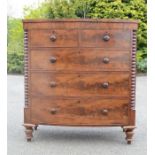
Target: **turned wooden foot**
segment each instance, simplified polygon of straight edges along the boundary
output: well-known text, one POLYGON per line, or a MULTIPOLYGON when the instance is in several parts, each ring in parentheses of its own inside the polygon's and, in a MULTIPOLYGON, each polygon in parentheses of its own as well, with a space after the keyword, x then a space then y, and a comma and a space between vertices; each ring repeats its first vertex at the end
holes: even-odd
POLYGON ((126 135, 126 138, 127 144, 131 144, 134 133, 133 131, 135 128, 135 126, 124 126, 123 129, 126 135))
POLYGON ((32 124, 24 124, 25 130, 26 138, 28 142, 31 141, 31 140, 33 136, 33 128, 36 126, 32 124))
POLYGON ((37 130, 38 126, 39 125, 35 125, 34 130, 37 130))

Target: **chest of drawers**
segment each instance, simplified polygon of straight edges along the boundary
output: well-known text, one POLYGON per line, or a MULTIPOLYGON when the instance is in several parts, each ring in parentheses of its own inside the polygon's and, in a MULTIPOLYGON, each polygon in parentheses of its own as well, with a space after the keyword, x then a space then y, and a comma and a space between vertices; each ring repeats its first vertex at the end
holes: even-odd
POLYGON ((129 144, 131 143, 135 126, 135 85, 136 59, 135 55, 136 51, 136 39, 137 21, 119 20, 111 20, 104 19, 100 20, 92 19, 70 19, 66 20, 23 20, 24 30, 25 67, 25 97, 24 118, 24 122, 26 137, 28 141, 31 141, 33 129, 37 129, 38 125, 80 126, 105 126, 122 127, 126 135, 126 139, 129 144))

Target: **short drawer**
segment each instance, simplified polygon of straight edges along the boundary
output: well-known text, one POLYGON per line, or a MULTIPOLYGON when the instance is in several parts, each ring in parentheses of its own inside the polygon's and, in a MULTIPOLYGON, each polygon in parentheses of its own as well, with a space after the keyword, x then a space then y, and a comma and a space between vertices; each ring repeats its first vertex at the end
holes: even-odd
POLYGON ((51 72, 32 72, 31 75, 31 80, 30 84, 31 88, 31 95, 34 96, 89 96, 93 95, 98 96, 104 96, 108 97, 113 96, 128 97, 129 95, 129 73, 127 72, 104 72, 100 73, 96 72, 86 73, 65 73, 51 72))
POLYGON ((130 69, 130 51, 118 51, 116 50, 110 51, 103 49, 99 48, 95 49, 91 48, 92 49, 82 48, 78 49, 74 48, 54 48, 56 49, 50 48, 52 49, 39 49, 31 50, 31 69, 34 70, 49 70, 60 71, 64 70, 69 71, 75 70, 73 71, 129 71, 130 69))
POLYGON ((77 47, 78 45, 78 37, 77 30, 31 30, 30 35, 31 35, 30 44, 31 47, 77 47))
POLYGON ((62 98, 64 99, 54 98, 32 98, 31 111, 32 111, 31 115, 31 119, 32 123, 37 124, 44 124, 67 125, 101 125, 99 126, 106 125, 116 125, 127 124, 128 122, 128 106, 129 102, 128 99, 111 99, 95 98, 92 97, 88 98, 82 98, 70 99, 62 98))
POLYGON ((131 47, 131 34, 129 30, 81 30, 80 33, 80 46, 83 47, 95 47, 112 48, 110 49, 114 48, 125 49, 130 49, 131 47))

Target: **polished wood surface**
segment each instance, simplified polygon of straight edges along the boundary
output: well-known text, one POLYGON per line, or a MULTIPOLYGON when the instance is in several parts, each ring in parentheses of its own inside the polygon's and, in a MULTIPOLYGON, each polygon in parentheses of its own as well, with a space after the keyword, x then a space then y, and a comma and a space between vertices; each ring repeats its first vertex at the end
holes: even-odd
POLYGON ((32 137, 32 133, 34 129, 36 130, 39 124, 48 125, 81 126, 120 126, 126 134, 126 139, 129 145, 131 143, 135 126, 135 85, 136 63, 136 39, 137 21, 104 19, 64 19, 60 20, 23 20, 24 30, 24 46, 25 92, 24 124, 27 140, 30 141, 32 137))
POLYGON ((129 90, 129 74, 125 72, 123 73, 115 73, 110 72, 98 73, 70 73, 44 72, 35 72, 31 73, 31 84, 30 82, 31 88, 31 94, 37 96, 35 95, 42 96, 93 96, 106 96, 110 97, 112 96, 127 97, 130 95, 129 90), (104 89, 104 83, 108 83, 108 87, 104 89), (52 81, 56 85, 52 86, 51 86, 52 81))
POLYGON ((32 110, 33 112, 31 118, 34 123, 42 124, 47 123, 47 124, 64 125, 64 121, 66 126, 67 125, 87 125, 91 126, 95 125, 99 126, 104 125, 117 125, 128 124, 128 108, 129 100, 127 99, 115 99, 95 98, 91 97, 87 98, 73 98, 75 99, 69 98, 46 98, 34 97, 32 100, 32 110))
POLYGON ((69 71, 73 71, 71 70, 78 71, 130 71, 130 50, 126 51, 124 50, 120 51, 116 50, 107 50, 103 48, 78 48, 80 49, 74 48, 53 48, 47 49, 49 48, 43 49, 32 49, 30 54, 31 60, 31 70, 40 70, 59 71, 65 71, 63 70, 69 71), (56 60, 52 62, 51 58, 56 59, 56 60), (108 59, 109 61, 107 62, 104 60, 108 59))
POLYGON ((125 49, 130 49, 130 31, 128 30, 123 30, 125 31, 119 30, 94 30, 96 31, 90 30, 81 30, 79 36, 79 43, 80 47, 93 47, 110 49, 119 48, 117 49, 122 49, 127 50, 125 49), (109 40, 107 41, 104 40, 104 36, 107 35, 109 36, 109 40))
POLYGON ((135 30, 137 29, 137 25, 138 21, 136 20, 128 20, 110 19, 63 19, 43 20, 39 19, 41 20, 36 19, 38 20, 23 20, 24 24, 24 29, 34 30, 35 29, 94 29, 92 30, 101 29, 116 29, 127 30, 127 29, 131 30, 135 30))
POLYGON ((76 30, 58 30, 52 29, 54 30, 32 30, 30 34, 31 40, 30 48, 31 47, 77 47, 78 45, 77 36, 78 38, 78 31, 76 30), (54 38, 52 41, 52 37, 55 37, 55 41, 54 38))

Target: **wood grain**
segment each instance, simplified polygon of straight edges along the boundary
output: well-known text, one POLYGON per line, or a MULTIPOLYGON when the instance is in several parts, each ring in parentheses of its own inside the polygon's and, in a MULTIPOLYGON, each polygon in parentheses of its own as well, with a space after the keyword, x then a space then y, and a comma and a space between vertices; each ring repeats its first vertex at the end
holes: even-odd
POLYGON ((46 49, 48 48, 44 49, 32 49, 30 53, 31 57, 31 70, 48 70, 53 71, 51 70, 58 71, 64 71, 62 70, 71 71, 130 71, 130 64, 129 66, 130 60, 130 54, 129 56, 130 51, 120 51, 114 50, 114 51, 103 49, 105 48, 78 48, 80 49, 74 48, 60 48, 52 49, 54 48, 46 49), (50 59, 53 57, 56 58, 56 62, 52 63, 51 63, 50 59), (104 63, 104 58, 108 58, 109 59, 109 63, 104 63))
POLYGON ((24 119, 24 125, 26 129, 26 134, 27 140, 31 140, 33 128, 40 124, 47 125, 86 126, 121 126, 124 130, 127 137, 126 139, 128 143, 131 143, 134 127, 135 129, 135 99, 136 51, 136 31, 138 27, 137 21, 110 19, 67 19, 43 20, 23 20, 25 49, 25 57, 24 61, 25 65, 25 96, 24 119))
POLYGON ((92 97, 88 98, 66 99, 68 98, 50 98, 52 99, 46 98, 34 97, 32 100, 32 107, 31 107, 33 112, 31 117, 32 119, 32 123, 44 124, 69 125, 114 125, 127 124, 128 122, 128 108, 129 100, 127 99, 105 99, 99 98, 97 99, 92 97), (104 109, 108 110, 107 114, 102 113, 104 109), (57 110, 54 114, 50 112, 53 109, 57 110))
POLYGON ((56 30, 53 29, 49 30, 31 30, 31 42, 30 47, 77 47, 78 45, 77 36, 78 38, 77 30, 56 30), (56 39, 55 41, 51 41, 50 38, 53 33, 54 33, 55 37, 56 35, 56 39))
POLYGON ((131 29, 129 30, 137 29, 137 25, 138 21, 136 20, 130 20, 106 19, 60 19, 44 20, 40 20, 36 19, 38 20, 23 20, 24 25, 24 29, 30 29, 28 30, 39 29, 100 29, 119 29, 124 30, 131 29))
POLYGON ((128 30, 123 30, 125 31, 119 30, 94 30, 96 31, 90 30, 81 30, 79 35, 80 47, 98 47, 107 48, 114 49, 112 48, 126 49, 130 49, 130 31, 128 30), (104 42, 103 37, 106 33, 107 34, 110 36, 110 40, 109 41, 105 41, 104 42))
POLYGON ((93 95, 98 96, 106 96, 110 97, 113 96, 128 97, 130 93, 129 92, 129 74, 125 72, 119 73, 105 73, 107 72, 99 73, 95 73, 97 72, 91 73, 66 73, 48 72, 50 73, 44 72, 41 73, 37 72, 32 72, 31 75, 31 92, 32 96, 89 96, 93 95), (109 87, 107 88, 103 88, 102 83, 107 82, 109 83, 109 87), (50 87, 51 82, 55 82, 57 86, 53 87, 50 87))

